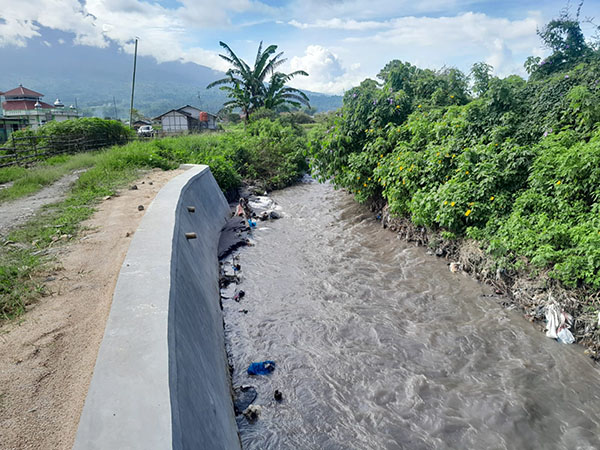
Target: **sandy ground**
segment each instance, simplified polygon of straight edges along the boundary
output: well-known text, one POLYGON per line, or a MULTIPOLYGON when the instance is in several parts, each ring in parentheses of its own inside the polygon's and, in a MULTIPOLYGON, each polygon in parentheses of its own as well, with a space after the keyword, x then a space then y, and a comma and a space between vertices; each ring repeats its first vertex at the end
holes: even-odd
POLYGON ((113 290, 132 235, 136 230, 145 211, 138 211, 138 205, 148 206, 161 187, 183 170, 165 172, 152 171, 136 182, 138 190, 123 190, 119 195, 104 201, 91 219, 84 223, 86 230, 74 241, 65 245, 59 253, 56 267, 46 275, 46 285, 49 295, 43 298, 21 318, 0 328, 0 449, 68 449, 72 447, 111 304, 113 290))

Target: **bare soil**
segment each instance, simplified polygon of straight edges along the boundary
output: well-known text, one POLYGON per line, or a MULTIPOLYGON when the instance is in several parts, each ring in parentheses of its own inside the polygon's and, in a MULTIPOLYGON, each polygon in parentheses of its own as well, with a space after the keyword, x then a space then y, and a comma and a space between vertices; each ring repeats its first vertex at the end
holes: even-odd
POLYGON ((0 449, 70 449, 74 442, 80 415, 82 410, 110 309, 114 287, 131 239, 149 205, 162 186, 184 170, 164 172, 159 170, 147 173, 135 183, 138 189, 129 189, 103 201, 92 218, 84 223, 84 231, 59 251, 55 268, 44 274, 48 294, 21 318, 0 327, 0 449), (138 211, 138 204, 146 208, 142 211, 138 211))

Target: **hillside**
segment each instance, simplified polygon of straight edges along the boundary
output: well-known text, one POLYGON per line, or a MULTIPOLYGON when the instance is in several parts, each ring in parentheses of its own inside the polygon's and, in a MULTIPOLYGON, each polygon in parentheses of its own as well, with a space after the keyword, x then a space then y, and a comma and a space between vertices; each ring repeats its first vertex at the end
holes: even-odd
MULTIPOLYGON (((133 57, 112 46, 104 49, 72 45, 67 53, 59 46, 48 47, 38 40, 33 39, 26 48, 6 47, 0 49, 0 61, 11 61, 11 69, 0 71, 0 90, 9 90, 21 84, 44 94, 46 102, 52 102, 58 97, 67 105, 77 103, 86 116, 115 117, 114 95, 117 110, 116 117, 128 118, 131 90, 133 57), (45 49, 40 52, 40 45, 45 49)), ((222 77, 223 73, 192 63, 171 62, 159 64, 151 57, 138 57, 134 106, 144 115, 153 117, 173 108, 188 104, 200 107, 214 113, 220 109, 226 98, 219 89, 205 90, 206 86, 211 82, 222 77)), ((313 106, 319 111, 327 111, 341 107, 343 97, 307 92, 313 106)))

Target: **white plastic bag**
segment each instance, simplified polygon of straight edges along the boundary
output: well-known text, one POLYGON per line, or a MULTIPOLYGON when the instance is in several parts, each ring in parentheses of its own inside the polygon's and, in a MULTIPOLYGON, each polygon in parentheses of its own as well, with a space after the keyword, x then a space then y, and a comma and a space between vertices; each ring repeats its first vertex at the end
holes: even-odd
POLYGON ((575 339, 571 332, 565 327, 558 332, 557 337, 558 342, 560 342, 566 344, 573 344, 575 341, 575 339))

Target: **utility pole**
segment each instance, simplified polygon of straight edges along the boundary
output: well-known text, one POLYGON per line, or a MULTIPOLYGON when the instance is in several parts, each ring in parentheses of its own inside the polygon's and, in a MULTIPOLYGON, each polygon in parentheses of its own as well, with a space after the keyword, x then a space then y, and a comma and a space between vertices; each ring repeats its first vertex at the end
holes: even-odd
POLYGON ((136 65, 137 55, 138 39, 140 39, 136 37, 135 40, 134 61, 133 72, 132 89, 131 94, 130 113, 130 117, 129 124, 130 128, 133 128, 132 118, 133 110, 134 95, 135 83, 136 65))

